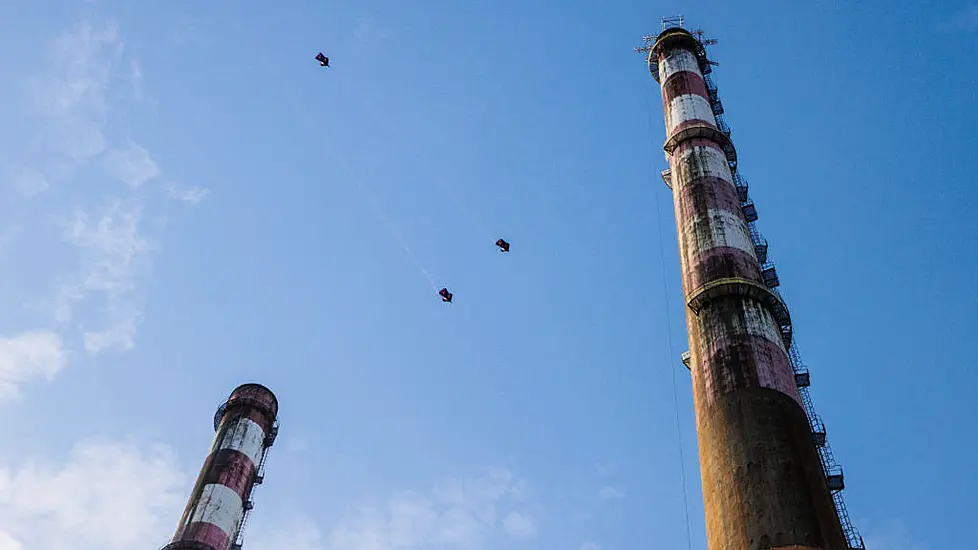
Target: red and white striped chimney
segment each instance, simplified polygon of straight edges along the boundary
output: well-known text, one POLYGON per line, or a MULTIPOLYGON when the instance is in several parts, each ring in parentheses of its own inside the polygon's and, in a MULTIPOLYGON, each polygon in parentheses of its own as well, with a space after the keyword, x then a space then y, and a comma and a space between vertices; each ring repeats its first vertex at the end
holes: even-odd
POLYGON ((724 126, 716 118, 704 75, 711 71, 702 40, 679 26, 659 33, 649 50, 649 69, 661 86, 667 137, 664 147, 670 166, 668 180, 673 193, 683 285, 698 439, 708 546, 709 550, 843 550, 849 548, 826 479, 788 353, 791 343, 790 315, 779 295, 766 286, 735 183, 737 153, 724 126))
POLYGON ((233 391, 228 399, 217 411, 214 421, 216 434, 210 452, 205 461, 173 539, 163 550, 230 550, 235 547, 244 518, 252 506, 250 498, 254 485, 262 482, 261 471, 265 456, 277 433, 277 399, 271 391, 259 384, 243 384, 233 391))

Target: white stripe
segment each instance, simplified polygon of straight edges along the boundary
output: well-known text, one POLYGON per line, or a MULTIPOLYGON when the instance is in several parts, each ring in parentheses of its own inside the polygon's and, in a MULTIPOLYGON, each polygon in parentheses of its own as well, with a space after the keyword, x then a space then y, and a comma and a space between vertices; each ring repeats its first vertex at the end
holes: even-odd
POLYGON ((685 71, 690 71, 702 76, 699 68, 699 64, 694 54, 688 50, 682 49, 675 49, 668 52, 666 55, 660 56, 659 64, 660 82, 664 83, 672 75, 678 72, 685 71))
MULTIPOLYGON (((673 184, 671 187, 674 199, 674 214, 677 221, 677 231, 678 249, 680 256, 680 262, 684 287, 686 283, 686 273, 688 265, 687 246, 686 242, 688 239, 687 234, 678 226, 679 220, 683 220, 682 203, 679 193, 680 190, 679 185, 682 179, 673 176, 672 180, 673 184)), ((685 288, 684 292, 689 292, 694 289, 689 288, 685 288)))
POLYGON ((685 94, 671 99, 666 116, 667 131, 671 134, 676 126, 686 121, 693 120, 704 120, 715 126, 716 121, 709 102, 701 96, 696 94, 685 94))
POLYGON ((241 497, 232 489, 226 486, 218 484, 209 484, 204 486, 196 508, 189 523, 203 522, 215 525, 230 537, 235 534, 243 512, 241 497))
POLYGON ((698 178, 709 177, 719 178, 732 184, 732 175, 723 152, 713 147, 705 146, 695 146, 682 150, 681 156, 675 155, 671 167, 673 176, 674 188, 680 188, 685 184, 698 178))
MULTIPOLYGON (((727 339, 734 337, 748 335, 763 338, 774 343, 783 351, 784 347, 779 327, 768 309, 755 300, 748 298, 741 298, 736 306, 743 312, 743 316, 725 314, 722 320, 718 318, 719 312, 711 308, 701 309, 702 321, 701 325, 706 342, 727 339)), ((701 353, 705 350, 701 349, 701 353)))
POLYGON ((244 417, 240 417, 231 421, 224 430, 222 439, 214 442, 219 445, 218 449, 231 449, 239 451, 251 458, 256 468, 260 460, 265 434, 261 427, 251 419, 244 417))
POLYGON ((743 324, 739 316, 734 316, 731 328, 734 334, 746 334, 761 337, 776 344, 780 349, 784 350, 783 340, 781 334, 780 329, 769 310, 757 301, 745 298, 741 307, 744 313, 743 324))
POLYGON ((686 224, 684 235, 684 243, 687 248, 687 258, 711 249, 724 246, 735 248, 743 251, 756 259, 753 244, 750 238, 745 224, 735 213, 723 210, 709 209, 706 214, 694 218, 686 224))

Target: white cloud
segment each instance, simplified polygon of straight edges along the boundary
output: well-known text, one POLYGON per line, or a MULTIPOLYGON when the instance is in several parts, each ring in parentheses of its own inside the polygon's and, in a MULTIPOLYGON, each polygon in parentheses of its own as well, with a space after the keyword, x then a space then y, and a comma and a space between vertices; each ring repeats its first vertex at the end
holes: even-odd
POLYGON ((208 189, 197 187, 184 188, 172 183, 171 183, 166 186, 168 198, 185 202, 192 204, 196 204, 203 200, 209 193, 208 189))
POLYGON ((610 486, 606 486, 598 491, 598 499, 605 500, 620 499, 625 497, 625 493, 617 488, 610 486))
POLYGON ((138 144, 131 143, 124 149, 117 149, 109 151, 106 155, 105 162, 110 172, 121 181, 134 189, 140 186, 144 182, 160 175, 160 171, 156 163, 150 156, 147 150, 138 144))
POLYGON ((135 345, 135 337, 143 317, 142 309, 133 303, 124 303, 122 304, 112 304, 106 309, 109 318, 108 327, 100 331, 87 331, 84 335, 84 344, 87 351, 92 354, 97 354, 101 352, 110 350, 125 351, 132 349, 135 345))
POLYGON ((452 479, 439 484, 427 492, 400 492, 381 502, 350 508, 345 516, 323 534, 313 523, 305 519, 263 538, 258 534, 248 544, 256 550, 277 550, 281 548, 308 550, 406 550, 436 547, 451 550, 476 550, 495 545, 493 541, 501 537, 524 538, 534 536, 536 531, 532 517, 520 509, 523 482, 506 469, 491 469, 484 475, 476 478, 452 479))
MULTIPOLYGON (((161 175, 161 170, 145 147, 130 141, 118 147, 112 144, 105 132, 111 112, 119 111, 127 100, 141 92, 141 69, 137 60, 124 60, 122 42, 115 23, 94 24, 84 20, 55 38, 49 48, 51 65, 32 81, 30 100, 39 112, 47 146, 45 164, 60 165, 56 179, 69 180, 78 197, 86 197, 108 176, 124 183, 134 193, 146 182, 161 175), (101 160, 93 165, 99 172, 83 169, 92 157, 102 154, 101 160), (67 164, 61 162, 65 154, 70 159, 67 164), (117 85, 129 81, 131 87, 117 85)), ((52 304, 54 319, 63 324, 75 320, 84 328, 85 347, 91 354, 111 349, 126 351, 133 347, 136 333, 142 317, 142 299, 136 285, 143 268, 149 268, 150 250, 147 239, 140 231, 143 203, 138 197, 116 194, 99 207, 82 198, 69 222, 66 237, 79 253, 80 266, 62 276, 52 304), (77 315, 78 305, 91 297, 99 298, 92 310, 77 315)), ((50 187, 50 182, 35 168, 25 168, 15 183, 23 194, 35 194, 50 187)), ((48 219, 64 218, 59 211, 49 213, 48 219)))
MULTIPOLYGON (((132 140, 114 145, 106 134, 110 113, 122 111, 127 101, 138 101, 142 95, 142 67, 137 60, 123 57, 124 46, 116 25, 110 22, 99 25, 84 21, 56 38, 51 48, 52 66, 47 74, 35 80, 34 90, 53 145, 54 157, 67 152, 75 164, 67 173, 84 174, 87 180, 70 182, 86 196, 85 188, 99 184, 108 177, 126 184, 129 194, 121 194, 119 189, 99 207, 90 203, 77 205, 66 236, 81 256, 78 270, 62 276, 52 304, 53 317, 62 324, 74 321, 83 328, 86 351, 93 354, 109 350, 125 351, 132 348, 143 316, 143 298, 137 285, 151 266, 152 249, 140 226, 146 201, 137 195, 148 182, 161 178, 163 171, 146 148, 132 140), (101 171, 79 170, 94 155, 101 155, 92 165, 101 171), (90 306, 81 316, 76 311, 83 302, 90 306)), ((178 189, 170 183, 166 188, 169 197, 190 203, 200 202, 208 192, 197 188, 178 189)))
POLYGON ((535 522, 530 518, 516 511, 511 511, 503 521, 503 527, 507 534, 515 538, 533 538, 536 534, 535 522))
POLYGON ((94 223, 87 212, 77 211, 68 234, 70 241, 84 251, 86 268, 85 287, 90 290, 98 290, 110 292, 121 292, 130 289, 133 285, 133 264, 137 257, 148 250, 148 245, 139 232, 139 225, 141 218, 141 205, 136 201, 113 200, 105 206, 94 223))
POLYGON ((142 212, 141 204, 135 200, 114 200, 104 207, 95 221, 84 211, 77 212, 73 223, 68 232, 68 240, 82 251, 82 270, 78 279, 60 288, 55 305, 55 316, 63 320, 71 317, 71 302, 82 299, 93 293, 102 293, 105 298, 104 310, 107 327, 100 331, 85 332, 86 349, 93 354, 108 349, 127 350, 133 348, 135 335, 142 317, 142 300, 136 290, 136 281, 141 270, 149 270, 151 246, 139 230, 142 212))
POLYGON ((22 546, 19 541, 16 540, 8 534, 0 530, 0 550, 21 550, 22 546))
POLYGON ((64 367, 66 360, 60 336, 50 331, 29 331, 10 338, 0 338, 0 399, 18 398, 20 385, 31 379, 40 377, 51 379, 64 367))
POLYGON ((65 465, 58 466, 32 459, 20 468, 0 467, 0 550, 25 548, 32 550, 52 550, 64 548, 124 550, 147 545, 147 541, 165 541, 172 525, 177 519, 188 481, 177 468, 173 452, 166 446, 154 445, 145 450, 129 445, 114 443, 87 443, 74 446, 65 465))
POLYGON ((121 53, 122 47, 115 24, 110 22, 98 28, 87 22, 81 22, 70 31, 57 36, 48 51, 53 64, 48 73, 34 80, 31 89, 36 108, 51 123, 47 129, 52 144, 58 152, 80 161, 100 153, 105 147, 104 129, 107 115, 107 92, 111 81, 113 65, 121 53))
MULTIPOLYGON (((82 333, 85 349, 93 355, 110 350, 125 351, 133 348, 143 316, 144 298, 140 283, 151 267, 153 247, 142 229, 144 210, 154 208, 142 194, 150 181, 161 189, 162 170, 149 150, 130 139, 117 144, 113 134, 129 135, 126 108, 142 97, 142 68, 138 61, 123 55, 124 45, 115 23, 82 21, 56 36, 46 48, 49 64, 27 80, 26 104, 36 116, 37 135, 25 137, 36 160, 8 176, 7 187, 16 198, 46 195, 32 205, 32 210, 47 208, 33 215, 28 226, 49 222, 66 223, 64 237, 72 245, 66 258, 55 242, 50 248, 35 244, 25 257, 11 260, 27 263, 43 257, 44 264, 65 263, 55 275, 54 296, 42 300, 27 298, 28 306, 42 301, 59 324, 58 332, 28 332, 11 339, 0 339, 0 398, 16 396, 23 383, 32 378, 51 377, 66 364, 60 341, 70 339, 69 330, 82 333)), ((188 203, 200 202, 208 192, 199 188, 179 189, 171 185, 166 188, 169 196, 188 203)), ((10 236, 8 229, 0 234, 0 242, 10 236)))

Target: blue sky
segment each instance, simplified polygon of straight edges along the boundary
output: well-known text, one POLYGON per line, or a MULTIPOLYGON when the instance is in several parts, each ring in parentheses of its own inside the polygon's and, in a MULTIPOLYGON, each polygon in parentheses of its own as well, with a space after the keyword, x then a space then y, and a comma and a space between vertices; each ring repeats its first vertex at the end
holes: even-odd
POLYGON ((5 3, 2 18, 18 23, 0 36, 0 243, 0 297, 0 526, 0 550, 126 549, 166 544, 210 442, 213 410, 238 383, 261 381, 279 395, 281 429, 246 537, 247 547, 340 550, 527 548, 585 550, 687 547, 676 418, 678 406, 692 549, 705 547, 690 381, 678 358, 686 346, 672 200, 661 181, 663 128, 660 93, 633 47, 675 12, 718 39, 715 77, 792 315, 800 348, 812 372, 812 394, 846 474, 848 510, 872 549, 917 550, 960 544, 978 501, 974 425, 976 295, 974 162, 978 69, 971 59, 978 37, 978 3, 824 4, 680 2, 356 2, 87 2, 5 3), (422 270, 455 293, 455 304, 441 303, 422 270), (329 71, 311 59, 320 49, 332 56, 329 71), (501 235, 513 243, 503 256, 491 244, 501 235))

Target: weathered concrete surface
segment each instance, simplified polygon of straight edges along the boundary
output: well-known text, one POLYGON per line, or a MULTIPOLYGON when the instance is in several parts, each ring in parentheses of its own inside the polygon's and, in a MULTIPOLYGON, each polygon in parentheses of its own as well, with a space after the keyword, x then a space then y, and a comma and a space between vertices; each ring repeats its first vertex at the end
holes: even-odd
POLYGON ((745 389, 723 395, 715 405, 703 404, 694 380, 701 471, 709 550, 767 550, 778 547, 799 545, 828 550, 847 550, 848 546, 826 485, 804 413, 788 395, 766 388, 745 389))

